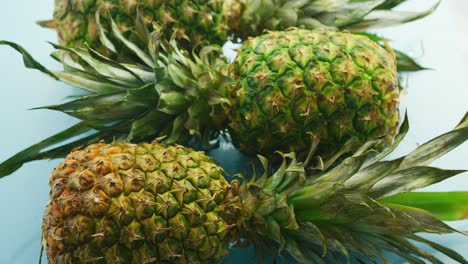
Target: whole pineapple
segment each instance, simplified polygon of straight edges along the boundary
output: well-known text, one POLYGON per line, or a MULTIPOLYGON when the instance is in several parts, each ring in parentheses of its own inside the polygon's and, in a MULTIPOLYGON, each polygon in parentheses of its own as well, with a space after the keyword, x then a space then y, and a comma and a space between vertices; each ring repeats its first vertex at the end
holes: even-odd
MULTIPOLYGON (((166 44, 156 30, 149 39, 150 52, 145 53, 133 47, 135 52, 146 64, 119 64, 91 50, 68 48, 60 49, 52 55, 64 64, 66 72, 47 73, 66 82, 90 90, 90 94, 64 104, 47 108, 61 111, 83 120, 81 129, 72 129, 72 133, 62 133, 58 138, 63 140, 96 128, 97 133, 66 145, 46 155, 52 156, 64 153, 84 143, 91 143, 101 139, 110 140, 116 136, 137 141, 168 135, 165 142, 170 143, 177 142, 187 144, 195 137, 207 144, 221 132, 228 130, 236 146, 245 153, 271 156, 275 150, 301 152, 307 151, 314 137, 319 139, 318 154, 327 157, 335 155, 337 150, 349 142, 349 153, 369 138, 385 138, 382 145, 392 141, 399 123, 399 91, 394 54, 391 49, 384 49, 365 36, 336 31, 291 29, 283 32, 269 32, 261 36, 249 39, 242 44, 235 62, 229 65, 217 47, 209 46, 202 49, 199 54, 189 53, 180 49, 174 40, 166 44)), ((131 43, 116 31, 115 36, 120 38, 132 48, 131 43)), ((13 159, 3 164, 5 169, 10 161, 19 165, 22 161, 13 159)), ((48 145, 42 143, 41 150, 48 145)))
POLYGON ((226 181, 223 176, 223 170, 204 154, 178 145, 165 145, 157 142, 136 144, 124 143, 103 144, 99 143, 75 150, 53 171, 50 181, 51 191, 43 222, 43 244, 47 251, 49 263, 219 263, 228 253, 229 242, 239 246, 247 242, 254 243, 257 249, 272 253, 288 253, 300 263, 347 263, 363 259, 388 261, 382 252, 391 252, 412 263, 418 263, 416 256, 437 264, 437 258, 409 243, 408 239, 429 244, 460 263, 466 263, 465 259, 456 252, 419 237, 418 232, 449 233, 456 231, 423 209, 432 210, 446 220, 465 219, 467 193, 443 193, 444 201, 451 201, 445 207, 436 208, 440 195, 436 193, 418 193, 414 196, 407 191, 426 186, 462 172, 445 170, 424 166, 468 139, 466 116, 464 122, 453 131, 423 145, 407 156, 391 161, 378 161, 383 155, 371 158, 373 144, 368 144, 331 170, 306 172, 307 163, 298 162, 293 153, 283 155, 283 162, 277 170, 270 171, 267 159, 259 157, 265 173, 241 184, 238 180, 226 181), (404 196, 394 195, 404 191, 404 196))
MULTIPOLYGON (((231 34, 238 38, 244 39, 249 36, 258 36, 266 30, 282 30, 292 27, 300 27, 311 29, 322 27, 334 27, 359 31, 376 26, 386 26, 404 23, 421 18, 431 13, 435 8, 420 13, 406 12, 395 12, 394 16, 388 16, 394 12, 392 9, 405 1, 331 1, 327 2, 311 0, 303 1, 294 1, 272 0, 267 1, 249 0, 231 0, 227 1, 211 0, 173 0, 169 1, 153 0, 55 0, 55 8, 53 20, 41 22, 43 26, 51 27, 57 30, 61 46, 80 47, 85 43, 98 50, 105 52, 105 44, 102 40, 102 32, 111 30, 111 18, 115 21, 115 25, 130 39, 144 49, 144 39, 148 33, 149 26, 152 21, 167 24, 166 38, 175 32, 176 39, 189 49, 204 41, 214 44, 223 44, 231 34)), ((119 56, 123 54, 122 46, 119 42, 113 51, 119 50, 119 56)))

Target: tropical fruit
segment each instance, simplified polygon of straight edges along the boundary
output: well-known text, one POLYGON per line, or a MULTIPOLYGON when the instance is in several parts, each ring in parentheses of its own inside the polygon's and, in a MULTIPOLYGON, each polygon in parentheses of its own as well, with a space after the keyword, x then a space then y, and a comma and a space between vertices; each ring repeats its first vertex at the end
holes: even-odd
POLYGON ((399 121, 399 91, 394 53, 389 49, 384 49, 366 37, 340 32, 320 30, 291 30, 287 31, 271 32, 245 41, 238 51, 238 56, 231 66, 230 75, 235 81, 228 94, 230 104, 227 115, 229 122, 230 134, 238 147, 245 152, 252 154, 258 152, 267 155, 278 149, 284 151, 295 151, 304 150, 311 143, 311 133, 320 139, 320 149, 326 153, 338 148, 353 136, 363 140, 375 137, 384 136, 391 140, 395 134, 399 121))
MULTIPOLYGON (((421 18, 431 13, 436 6, 424 12, 399 12, 391 10, 405 1, 382 0, 350 1, 330 1, 326 2, 309 0, 305 1, 285 1, 271 0, 267 1, 249 0, 231 0, 227 1, 211 0, 176 0, 169 1, 153 0, 124 1, 108 0, 55 0, 55 8, 53 20, 41 22, 42 25, 56 29, 58 33, 60 44, 66 46, 80 47, 86 44, 102 52, 106 51, 103 33, 114 27, 119 28, 127 38, 143 48, 145 43, 144 39, 150 30, 152 22, 164 23, 167 27, 165 33, 167 38, 174 33, 176 38, 185 48, 190 49, 203 41, 214 44, 223 44, 231 34, 235 38, 244 39, 249 36, 258 36, 266 30, 282 30, 292 27, 303 27, 309 29, 313 29, 321 27, 336 27, 342 29, 361 31, 371 27, 389 26, 404 23, 421 18)), ((113 51, 118 50, 120 55, 125 54, 122 43, 117 43, 113 51)))
POLYGON ((420 263, 419 257, 434 263, 441 263, 436 257, 410 243, 409 240, 423 242, 460 263, 466 263, 465 259, 456 252, 421 237, 417 232, 448 233, 457 232, 429 212, 433 212, 445 220, 465 219, 467 192, 440 193, 407 193, 413 189, 420 188, 462 172, 438 169, 426 165, 468 139, 466 118, 455 130, 419 147, 408 155, 395 160, 379 161, 384 155, 375 156, 369 149, 375 145, 370 142, 351 156, 330 170, 325 167, 311 172, 306 169, 308 161, 300 162, 293 153, 282 154, 283 160, 278 169, 271 170, 267 159, 260 157, 264 173, 242 183, 236 179, 229 182, 224 178, 222 168, 203 153, 177 145, 165 145, 157 142, 133 144, 123 142, 109 144, 99 143, 75 150, 53 171, 50 181, 51 191, 43 222, 43 244, 47 251, 49 263, 219 263, 229 252, 229 244, 238 245, 253 243, 259 251, 272 253, 289 254, 300 263, 347 263, 365 259, 389 263, 383 252, 391 252, 412 263, 420 263))
POLYGON ((216 165, 212 159, 201 153, 179 146, 168 146, 156 144, 98 143, 71 153, 63 163, 55 169, 50 179, 51 191, 51 201, 47 207, 44 222, 44 238, 50 263, 159 263, 163 261, 174 263, 194 263, 217 262, 228 253, 228 235, 235 232, 234 226, 238 225, 239 199, 235 197, 237 190, 234 184, 230 184, 224 179, 222 169, 216 165))
MULTIPOLYGON (((399 124, 399 91, 394 54, 390 48, 385 49, 365 36, 336 31, 291 29, 287 31, 271 32, 244 42, 234 63, 229 65, 216 46, 208 46, 202 49, 199 54, 187 52, 179 48, 174 40, 166 44, 155 29, 149 40, 150 51, 145 53, 133 46, 129 45, 145 64, 120 64, 90 50, 71 48, 61 48, 52 55, 64 64, 67 72, 47 73, 73 85, 88 89, 91 93, 65 104, 47 108, 61 111, 83 120, 80 126, 99 130, 94 135, 68 144, 65 148, 51 153, 64 153, 79 145, 103 139, 110 140, 116 136, 138 141, 167 135, 165 142, 170 143, 176 142, 186 144, 195 137, 207 142, 228 129, 236 147, 248 154, 260 153, 270 157, 274 151, 305 152, 315 136, 320 140, 318 154, 328 158, 349 141, 349 151, 355 150, 361 143, 372 138, 384 138, 383 145, 392 140, 399 124)), ((83 130, 71 129, 78 132, 61 134, 61 141, 82 134, 83 130)), ((115 34, 125 42, 129 42, 121 34, 115 34)))

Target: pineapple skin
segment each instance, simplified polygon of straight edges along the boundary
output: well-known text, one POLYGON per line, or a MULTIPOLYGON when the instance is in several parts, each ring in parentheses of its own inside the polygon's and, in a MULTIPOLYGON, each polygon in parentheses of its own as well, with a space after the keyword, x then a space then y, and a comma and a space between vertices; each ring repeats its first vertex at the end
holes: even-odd
POLYGON ((237 82, 229 88, 228 95, 231 105, 227 110, 226 115, 229 119, 230 134, 235 145, 248 154, 262 153, 267 156, 277 150, 285 152, 306 150, 311 144, 312 136, 318 137, 320 141, 319 153, 326 154, 338 149, 353 136, 362 141, 376 137, 385 137, 389 142, 396 133, 399 123, 399 91, 395 59, 393 51, 384 49, 365 36, 328 30, 309 30, 293 29, 286 31, 271 32, 245 41, 238 51, 238 56, 230 68, 230 75, 237 82))
MULTIPOLYGON (((166 24, 166 34, 169 38, 174 33, 176 39, 186 47, 192 47, 203 41, 208 41, 212 43, 224 43, 228 36, 228 22, 223 14, 223 1, 201 0, 192 1, 184 0, 171 1, 149 0, 55 0, 55 7, 53 19, 45 24, 45 26, 56 28, 60 44, 66 46, 80 47, 86 44, 102 52, 107 51, 100 42, 95 17, 98 11, 100 15, 101 24, 109 33, 111 30, 110 23, 108 18, 109 14, 126 37, 144 49, 145 43, 138 32, 137 23, 137 13, 141 14, 146 25, 150 27, 151 21, 166 24)), ((228 14, 238 13, 236 11, 229 9, 228 14)), ((233 8, 231 5, 226 8, 233 8)), ((121 50, 118 46, 116 50, 121 50)))
POLYGON ((236 188, 224 179, 223 170, 204 154, 178 145, 161 145, 156 142, 142 144, 118 143, 110 144, 98 143, 72 152, 53 172, 50 179, 51 191, 43 222, 43 243, 47 251, 49 263, 152 263, 156 262, 183 263, 218 263, 228 252, 228 238, 235 238, 235 227, 240 215, 238 211, 239 201, 234 193, 236 188))

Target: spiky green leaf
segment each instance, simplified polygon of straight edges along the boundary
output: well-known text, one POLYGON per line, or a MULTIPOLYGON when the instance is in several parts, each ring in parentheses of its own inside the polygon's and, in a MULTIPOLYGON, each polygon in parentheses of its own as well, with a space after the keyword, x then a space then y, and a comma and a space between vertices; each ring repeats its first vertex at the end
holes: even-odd
POLYGON ((428 69, 419 64, 412 58, 406 54, 401 51, 395 50, 394 51, 396 56, 397 62, 397 68, 399 72, 412 72, 417 71, 424 70, 428 69))
POLYGON ((416 166, 401 170, 400 170, 382 178, 373 185, 369 193, 371 196, 379 199, 400 193, 410 191, 428 186, 454 176, 466 171, 463 170, 447 170, 424 166, 416 166))
POLYGON ((457 220, 468 219, 468 192, 410 192, 406 193, 402 193, 382 199, 380 202, 384 204, 398 204, 422 209, 429 212, 438 218, 445 221, 453 221, 457 220))
POLYGON ((142 61, 148 66, 153 67, 155 66, 153 59, 145 52, 138 47, 137 45, 130 41, 126 39, 120 31, 117 25, 110 14, 108 16, 110 21, 113 35, 120 41, 142 61))
POLYGON ((446 247, 416 235, 408 235, 407 237, 412 240, 413 240, 424 243, 430 246, 438 251, 455 260, 462 264, 468 264, 468 262, 463 256, 459 254, 455 251, 446 247))
POLYGON ((82 122, 65 130, 37 143, 32 146, 27 148, 8 159, 0 164, 0 178, 4 177, 12 173, 19 168, 25 163, 31 160, 35 160, 37 155, 42 151, 47 148, 65 141, 73 137, 87 132, 93 129, 84 122, 82 122))
POLYGON ((1 40, 0 41, 0 45, 7 45, 18 51, 18 52, 22 54, 25 67, 38 70, 46 74, 55 79, 59 79, 54 75, 54 73, 49 70, 41 64, 34 59, 23 47, 15 43, 7 41, 1 40))
POLYGON ((402 170, 410 167, 417 166, 423 166, 429 164, 436 159, 447 153, 461 144, 465 142, 468 138, 468 115, 465 115, 461 122, 456 128, 456 129, 440 136, 418 147, 417 149, 406 156, 400 167, 402 170))
POLYGON ((420 12, 397 11, 393 10, 374 10, 368 14, 360 21, 356 21, 352 26, 353 29, 361 30, 365 29, 374 28, 380 28, 393 26, 402 24, 417 20, 425 17, 431 14, 439 7, 440 1, 439 1, 428 9, 420 12))

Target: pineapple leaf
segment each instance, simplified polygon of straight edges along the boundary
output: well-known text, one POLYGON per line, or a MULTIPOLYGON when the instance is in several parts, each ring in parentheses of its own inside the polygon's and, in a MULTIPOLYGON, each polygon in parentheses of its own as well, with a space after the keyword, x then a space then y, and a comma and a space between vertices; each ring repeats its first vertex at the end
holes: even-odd
POLYGON ((136 77, 134 73, 125 68, 120 65, 116 67, 117 63, 111 63, 112 61, 107 59, 104 64, 102 60, 103 56, 101 54, 99 59, 97 59, 90 54, 89 50, 81 48, 68 48, 58 45, 51 43, 56 49, 61 49, 69 52, 77 56, 93 69, 101 76, 107 79, 112 80, 118 81, 127 87, 131 87, 141 85, 141 79, 136 77))
POLYGON ((360 150, 362 151, 362 149, 366 149, 375 142, 372 142, 372 144, 368 144, 362 141, 356 137, 352 137, 347 141, 343 144, 343 147, 337 151, 330 157, 328 157, 326 161, 324 163, 324 168, 325 170, 331 167, 338 159, 344 155, 344 154, 349 153, 354 149, 360 146, 361 146, 360 150))
POLYGON ((407 1, 408 0, 387 0, 379 6, 376 8, 379 10, 391 9, 407 1))
POLYGON ((465 128, 463 127, 468 127, 468 112, 467 112, 462 119, 457 125, 455 128, 456 129, 465 128))
POLYGON ((120 41, 131 51, 140 59, 147 65, 153 68, 155 65, 153 60, 147 53, 140 49, 137 45, 126 39, 120 31, 117 25, 110 14, 108 14, 108 15, 111 25, 113 35, 120 41))
POLYGON ((468 138, 468 115, 465 114, 464 118, 461 122, 455 129, 432 140, 418 147, 417 149, 406 156, 400 167, 401 170, 411 167, 416 166, 423 166, 429 164, 433 161, 442 156, 466 141, 468 138))
POLYGON ((455 232, 459 232, 443 222, 428 212, 422 209, 407 206, 392 204, 387 204, 388 208, 390 208, 395 217, 386 221, 382 221, 381 226, 375 228, 394 228, 398 230, 397 227, 399 227, 402 229, 394 233, 406 234, 418 232, 423 232, 443 234, 451 233, 455 232))
POLYGON ((321 176, 315 179, 311 179, 312 182, 309 184, 316 184, 322 182, 330 182, 345 181, 354 175, 359 169, 367 158, 367 155, 362 155, 358 156, 355 156, 347 158, 342 162, 328 172, 321 176))
POLYGON ((332 238, 333 239, 328 238, 327 241, 326 247, 329 249, 340 253, 344 256, 345 256, 348 264, 350 263, 350 257, 349 252, 344 245, 337 240, 332 238))
POLYGON ((130 109, 122 108, 122 101, 125 96, 125 93, 114 93, 116 94, 96 95, 91 95, 83 96, 75 100, 63 104, 33 108, 34 109, 48 109, 63 112, 71 116, 85 120, 89 120, 112 121, 130 116, 139 109, 129 108, 130 109))
POLYGON ((132 122, 131 130, 127 138, 130 141, 134 139, 140 139, 152 136, 153 135, 158 135, 162 128, 160 125, 162 123, 167 123, 170 117, 162 112, 155 110, 150 110, 144 114, 139 118, 132 122))
POLYGON ((444 221, 453 221, 457 220, 468 219, 468 192, 414 192, 402 193, 382 199, 378 202, 385 204, 398 204, 413 207, 420 208, 429 212, 438 218, 444 221))
POLYGON ((95 21, 97 26, 99 39, 104 46, 111 51, 115 53, 117 52, 117 50, 111 41, 110 41, 105 32, 105 30, 102 26, 100 19, 100 13, 98 10, 95 15, 95 21))
MULTIPOLYGON (((66 70, 73 71, 84 72, 88 72, 88 74, 96 78, 100 76, 97 73, 96 75, 94 71, 87 70, 81 65, 79 61, 74 59, 71 55, 73 53, 63 49, 56 49, 51 53, 51 57, 63 65, 66 70)), ((49 43, 53 46, 57 44, 49 43)))
POLYGON ((416 257, 411 254, 412 252, 403 247, 396 243, 389 241, 388 240, 388 244, 395 250, 388 250, 387 248, 388 251, 393 253, 399 256, 408 261, 408 263, 413 264, 426 264, 426 262, 416 257))
POLYGON ((419 12, 411 12, 388 10, 374 10, 368 14, 362 19, 356 23, 351 26, 353 30, 358 30, 358 31, 371 28, 380 28, 393 26, 402 24, 417 20, 425 17, 431 14, 439 7, 440 1, 439 1, 427 10, 419 12))
POLYGON ((426 68, 417 63, 415 60, 406 54, 400 51, 396 50, 394 50, 395 54, 396 54, 397 64, 397 68, 399 72, 412 72, 417 71, 426 70, 429 68, 426 68))
POLYGON ((138 34, 138 36, 142 39, 144 43, 148 43, 150 35, 151 34, 147 26, 145 21, 145 17, 140 9, 137 9, 136 11, 135 30, 138 34))
POLYGON ((382 198, 404 192, 412 191, 412 190, 428 186, 454 176, 466 171, 463 170, 445 170, 432 167, 422 166, 417 166, 406 169, 397 171, 383 178, 374 184, 370 190, 370 196, 377 198, 382 198))
POLYGON ((67 72, 54 72, 55 75, 62 81, 70 85, 77 87, 82 88, 91 92, 99 94, 107 94, 114 93, 122 91, 122 85, 117 85, 105 82, 97 81, 99 80, 94 80, 94 77, 88 74, 79 72, 75 72, 71 73, 67 72))
POLYGON ((57 80, 58 80, 58 77, 54 75, 54 73, 50 71, 45 67, 34 59, 23 47, 15 43, 7 41, 1 40, 0 41, 0 45, 7 45, 18 51, 18 52, 22 54, 25 67, 38 70, 44 73, 57 80))
POLYGON ((399 158, 401 159, 397 159, 390 161, 383 161, 372 164, 360 170, 345 182, 347 188, 352 189, 357 189, 365 191, 369 190, 374 184, 394 171, 398 168, 403 160, 403 158, 399 158))
POLYGON ((65 157, 68 154, 74 149, 96 143, 102 140, 107 141, 111 141, 116 137, 116 133, 104 132, 99 132, 71 142, 52 149, 41 152, 34 156, 32 160, 52 159, 65 157))
POLYGON ((41 107, 34 109, 47 109, 60 111, 83 120, 116 121, 133 117, 138 116, 155 105, 158 97, 151 84, 149 84, 136 89, 129 89, 124 92, 109 94, 100 94, 86 95, 72 101, 60 105, 41 107))
POLYGON ((171 143, 177 142, 183 135, 183 131, 184 123, 186 119, 186 113, 179 115, 174 119, 172 129, 170 133, 168 138, 164 140, 164 142, 171 143))
POLYGON ((390 146, 387 147, 379 153, 372 157, 371 157, 365 161, 363 167, 365 167, 369 164, 375 163, 376 162, 384 158, 385 157, 398 147, 401 142, 404 138, 409 130, 409 121, 408 116, 406 111, 405 113, 405 117, 403 123, 400 125, 399 130, 393 142, 390 146))
MULTIPOLYGON (((441 261, 427 251, 423 250, 412 244, 407 240, 404 238, 397 236, 393 235, 389 235, 390 242, 393 246, 397 247, 400 251, 410 253, 414 255, 418 256, 431 262, 431 263, 438 264, 444 264, 441 261)), ((422 261, 421 262, 418 261, 413 263, 426 263, 422 261)), ((407 259, 411 261, 415 261, 415 259, 407 259)))
POLYGON ((45 20, 35 22, 40 26, 46 28, 55 29, 57 28, 57 24, 55 20, 53 19, 49 20, 45 20))
POLYGON ((84 122, 81 122, 71 127, 48 138, 32 146, 27 148, 13 156, 7 160, 0 164, 0 178, 4 177, 12 173, 19 168, 25 163, 32 160, 36 160, 41 151, 49 147, 62 142, 71 138, 83 134, 93 129, 90 126, 84 122))
MULTIPOLYGON (((130 87, 134 87, 135 84, 130 85, 123 80, 117 79, 114 80, 100 74, 99 71, 95 70, 88 64, 82 62, 86 60, 76 60, 77 55, 72 50, 62 49, 58 49, 52 53, 52 57, 64 65, 65 71, 61 72, 54 72, 64 82, 92 92, 105 94, 113 91, 118 92, 130 87)), ((154 74, 143 69, 132 65, 116 64, 116 63, 101 55, 94 55, 94 57, 106 63, 112 64, 114 66, 129 73, 139 80, 139 84, 144 83, 151 83, 154 79, 154 74)), ((94 50, 88 50, 83 52, 92 53, 89 55, 93 56, 94 50)))
POLYGON ((431 241, 423 238, 419 236, 413 234, 411 235, 407 235, 408 238, 412 240, 424 243, 430 246, 440 252, 441 252, 446 255, 462 264, 468 264, 468 261, 462 256, 455 251, 453 250, 431 241))
MULTIPOLYGON (((137 74, 128 68, 117 62, 108 58, 94 50, 88 47, 88 51, 89 55, 97 60, 102 63, 123 71, 127 72, 127 73, 132 75, 138 82, 137 86, 138 85, 142 85, 146 84, 146 82, 142 80, 142 78, 137 74)), ((154 79, 154 76, 150 76, 153 77, 154 79)))
MULTIPOLYGON (((316 5, 314 7, 311 3, 308 7, 316 10, 316 12, 325 8, 329 9, 328 12, 324 12, 314 17, 324 24, 329 25, 333 25, 340 28, 347 28, 351 25, 359 21, 373 10, 383 3, 384 3, 384 0, 369 0, 367 1, 346 1, 346 3, 341 3, 335 7, 330 8, 330 6, 323 6, 329 3, 321 3, 321 1, 315 1, 316 5), (316 6, 321 4, 322 6, 316 6)), ((335 5, 338 3, 334 3, 335 5)))

